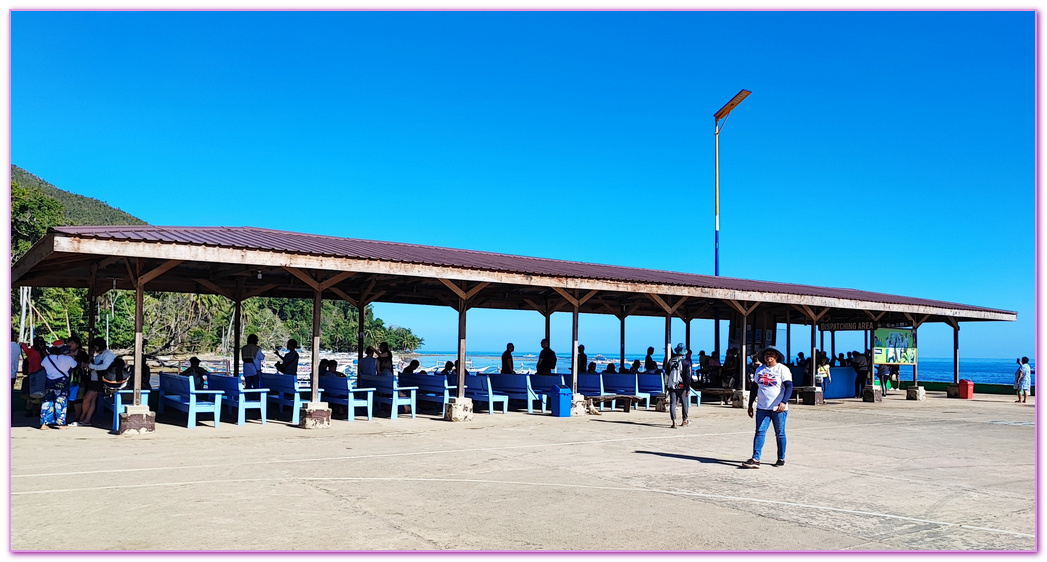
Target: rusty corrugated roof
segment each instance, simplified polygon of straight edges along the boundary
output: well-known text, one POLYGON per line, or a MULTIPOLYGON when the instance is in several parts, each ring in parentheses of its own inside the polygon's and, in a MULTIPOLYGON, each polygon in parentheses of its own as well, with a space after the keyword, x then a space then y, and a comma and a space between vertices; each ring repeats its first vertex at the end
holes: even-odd
POLYGON ((251 227, 192 227, 137 225, 54 227, 53 232, 82 238, 198 245, 309 255, 373 260, 533 275, 628 282, 661 284, 849 299, 904 305, 945 307, 963 310, 1009 313, 1014 312, 948 302, 855 290, 753 280, 551 259, 402 243, 336 237, 251 227))

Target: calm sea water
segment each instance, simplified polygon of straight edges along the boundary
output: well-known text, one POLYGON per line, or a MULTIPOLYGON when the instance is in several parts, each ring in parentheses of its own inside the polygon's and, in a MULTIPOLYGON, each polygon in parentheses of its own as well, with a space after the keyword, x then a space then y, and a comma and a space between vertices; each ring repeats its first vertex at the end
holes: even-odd
MULTIPOLYGON (((1013 359, 966 358, 960 357, 960 378, 983 384, 1012 384, 1017 365, 1013 359)), ((953 358, 922 358, 919 362, 919 380, 926 381, 953 382, 953 358)), ((471 352, 466 355, 469 373, 479 371, 495 374, 500 368, 502 351, 496 352, 471 352)), ((440 351, 424 351, 411 356, 418 359, 425 370, 441 369, 446 361, 456 361, 456 352, 440 351)), ((519 372, 534 371, 537 360, 538 352, 522 352, 518 350, 513 353, 515 370, 519 372)), ((589 361, 597 363, 599 371, 603 371, 609 361, 617 365, 619 357, 618 353, 588 353, 589 361)), ((567 372, 570 367, 570 354, 557 353, 557 371, 561 373, 567 372)), ((912 367, 902 366, 900 376, 902 380, 912 380, 912 367)), ((645 355, 626 354, 626 361, 631 364, 635 359, 643 362, 645 355)), ((656 354, 655 359, 660 362, 661 358, 656 354)), ((1035 363, 1030 359, 1030 364, 1035 368, 1035 363)), ((1032 382, 1035 384, 1035 373, 1032 382)))

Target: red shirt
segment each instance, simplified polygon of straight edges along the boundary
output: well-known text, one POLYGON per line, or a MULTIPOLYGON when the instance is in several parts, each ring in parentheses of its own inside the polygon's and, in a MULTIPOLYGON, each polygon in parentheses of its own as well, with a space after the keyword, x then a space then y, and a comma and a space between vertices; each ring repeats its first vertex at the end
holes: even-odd
POLYGON ((26 343, 20 343, 21 347, 28 357, 29 363, 29 374, 34 373, 42 369, 42 358, 39 352, 26 343))

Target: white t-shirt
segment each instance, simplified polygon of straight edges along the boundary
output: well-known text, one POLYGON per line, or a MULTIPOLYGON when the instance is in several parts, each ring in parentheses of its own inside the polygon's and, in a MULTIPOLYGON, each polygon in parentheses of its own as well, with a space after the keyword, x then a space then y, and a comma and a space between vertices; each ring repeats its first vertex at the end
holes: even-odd
POLYGON ((20 344, 16 342, 11 342, 11 379, 14 380, 19 372, 21 349, 20 344))
POLYGON ((77 362, 73 357, 65 355, 49 355, 43 359, 41 363, 46 372, 47 379, 57 380, 65 376, 69 375, 70 371, 77 366, 77 362))
MULTIPOLYGON (((783 390, 783 386, 786 381, 792 381, 792 377, 789 368, 779 362, 772 369, 764 365, 757 369, 754 375, 754 380, 758 386, 758 392, 756 400, 756 409, 762 409, 766 410, 771 409, 771 404, 775 402, 783 390)), ((788 396, 782 402, 788 410, 788 396)))

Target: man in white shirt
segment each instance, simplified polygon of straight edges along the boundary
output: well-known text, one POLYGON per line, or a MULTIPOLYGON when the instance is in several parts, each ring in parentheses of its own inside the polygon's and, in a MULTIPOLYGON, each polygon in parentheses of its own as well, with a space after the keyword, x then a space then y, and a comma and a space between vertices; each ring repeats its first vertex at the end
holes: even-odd
POLYGON ((756 370, 750 389, 750 397, 748 407, 748 415, 754 418, 754 402, 756 407, 755 411, 756 427, 752 457, 743 463, 742 468, 757 469, 760 465, 760 459, 768 425, 773 424, 776 438, 778 459, 774 466, 780 467, 785 465, 786 436, 785 431, 789 398, 791 397, 793 384, 790 370, 784 363, 784 355, 772 346, 768 346, 761 354, 765 363, 756 370))
POLYGON ((50 347, 49 354, 41 360, 41 364, 46 373, 46 389, 42 404, 40 417, 41 429, 46 429, 50 427, 64 429, 66 425, 66 414, 69 395, 70 371, 78 365, 75 359, 67 354, 70 347, 64 345, 50 347))

